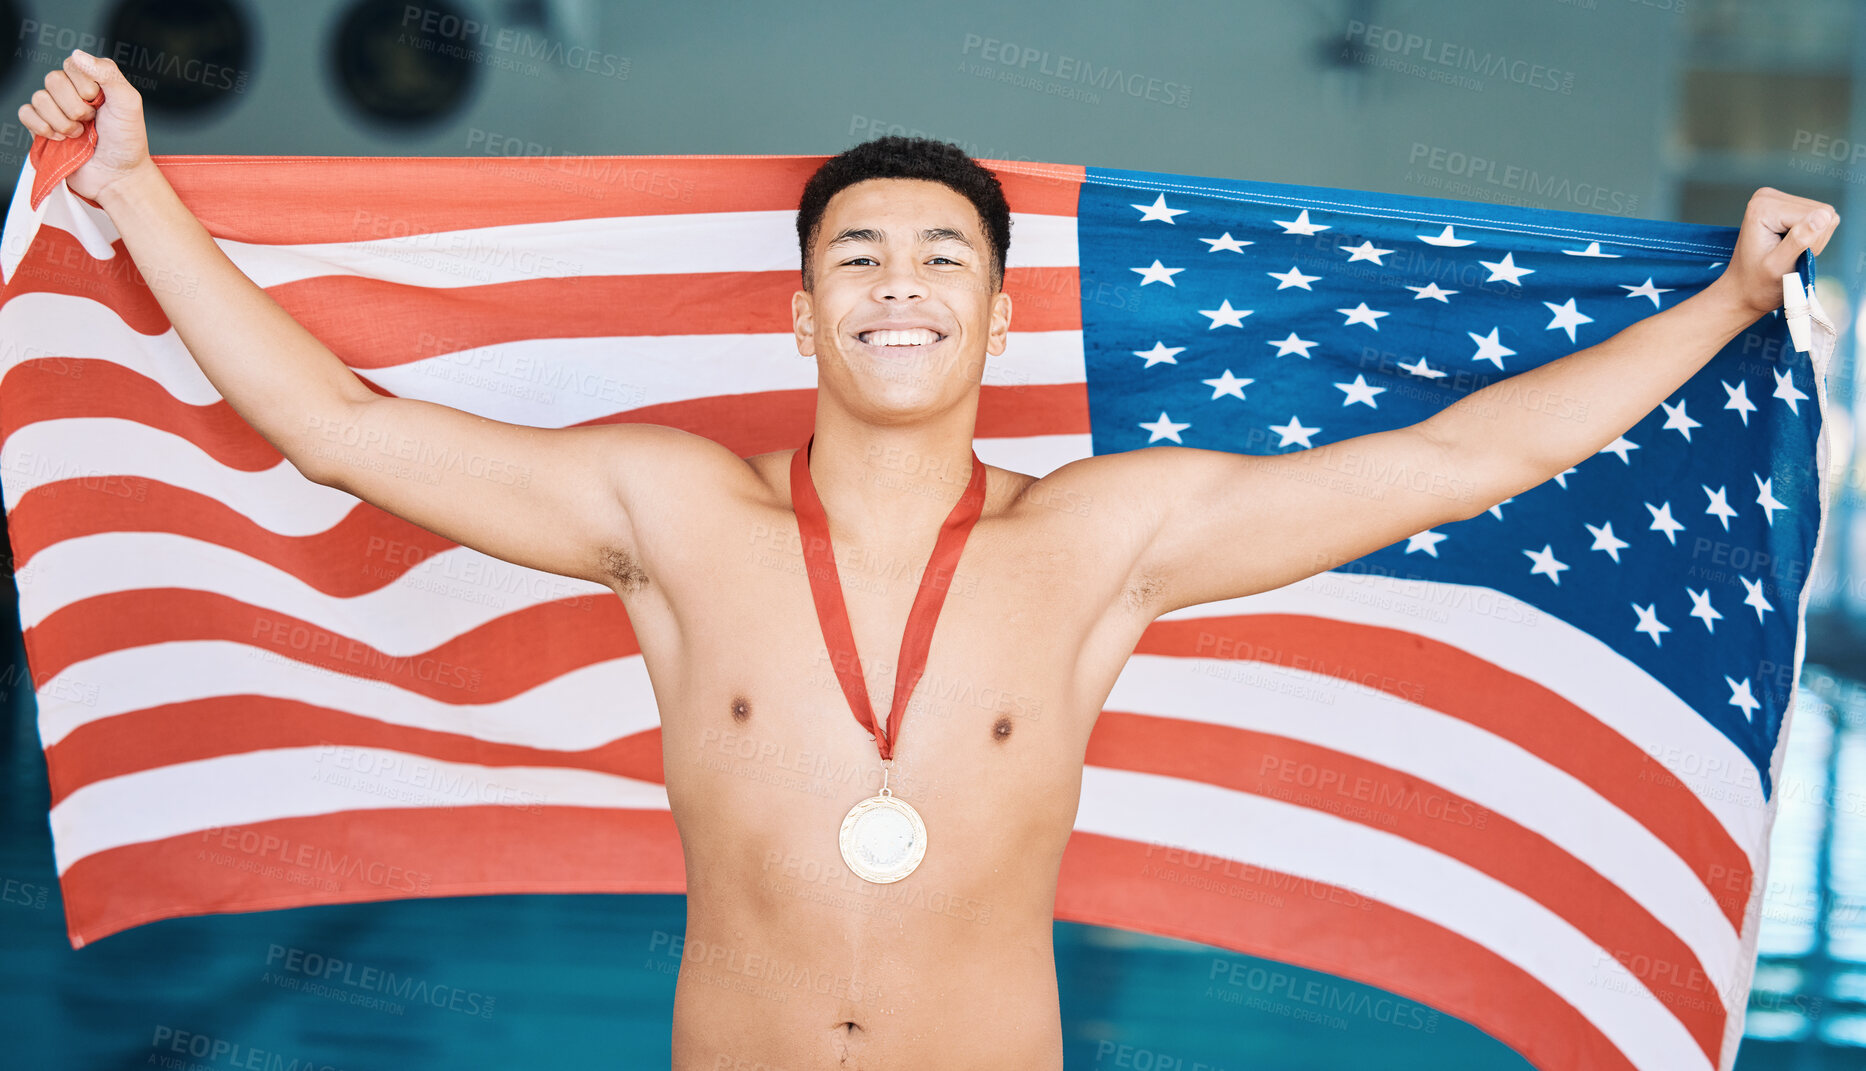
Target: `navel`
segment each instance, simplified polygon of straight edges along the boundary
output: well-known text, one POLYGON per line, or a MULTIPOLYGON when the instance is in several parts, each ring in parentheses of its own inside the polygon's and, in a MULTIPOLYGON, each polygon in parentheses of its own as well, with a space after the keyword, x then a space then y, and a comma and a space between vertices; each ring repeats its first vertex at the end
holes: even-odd
POLYGON ((994 741, 1002 742, 1011 736, 1014 728, 1011 718, 1007 716, 1000 716, 993 725, 992 734, 994 741))
POLYGON ((735 696, 730 703, 730 711, 734 721, 742 723, 748 720, 751 715, 751 710, 748 700, 741 696, 735 696))

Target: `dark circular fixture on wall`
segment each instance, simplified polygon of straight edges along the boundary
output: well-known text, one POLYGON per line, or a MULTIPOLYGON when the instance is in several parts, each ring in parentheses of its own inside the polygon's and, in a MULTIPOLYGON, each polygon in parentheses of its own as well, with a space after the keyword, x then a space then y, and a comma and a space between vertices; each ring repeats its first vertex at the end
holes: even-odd
POLYGON ((110 16, 105 40, 95 51, 115 61, 152 110, 176 113, 197 111, 247 91, 250 74, 252 33, 240 8, 233 0, 122 0, 110 16))
POLYGON ((401 0, 359 0, 344 14, 331 52, 338 81, 352 104, 372 117, 397 123, 412 124, 436 120, 457 108, 464 101, 475 74, 469 54, 481 46, 465 35, 473 23, 444 0, 428 0, 417 6, 401 0))

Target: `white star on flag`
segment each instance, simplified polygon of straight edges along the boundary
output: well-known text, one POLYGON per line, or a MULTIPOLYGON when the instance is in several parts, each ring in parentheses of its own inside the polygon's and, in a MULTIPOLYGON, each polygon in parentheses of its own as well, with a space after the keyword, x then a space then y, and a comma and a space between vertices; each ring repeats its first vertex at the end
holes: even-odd
POLYGON ((1809 397, 1793 385, 1791 370, 1776 372, 1772 370, 1777 384, 1772 396, 1784 400, 1789 406, 1792 412, 1798 415, 1798 401, 1809 397))
POLYGON ((1520 268, 1513 263, 1513 253, 1506 253, 1504 258, 1499 262, 1481 261, 1478 262, 1491 271, 1486 281, 1503 281, 1520 286, 1520 280, 1523 275, 1534 273, 1534 269, 1520 268))
POLYGON ((1146 362, 1143 369, 1158 363, 1176 363, 1176 355, 1184 351, 1186 347, 1166 347, 1162 342, 1156 341, 1155 345, 1151 350, 1143 351, 1131 351, 1135 356, 1145 358, 1146 362))
POLYGON ((1659 294, 1671 292, 1673 288, 1656 288, 1653 284, 1653 279, 1649 277, 1645 282, 1636 286, 1628 284, 1616 284, 1630 292, 1625 296, 1629 298, 1640 297, 1646 297, 1651 300, 1655 308, 1659 308, 1661 304, 1659 294))
POLYGON ((1170 286, 1177 287, 1172 276, 1184 270, 1183 268, 1165 268, 1157 258, 1150 267, 1142 268, 1135 268, 1129 269, 1142 275, 1142 279, 1139 285, 1143 286, 1157 282, 1162 282, 1170 286))
POLYGON ((1219 309, 1211 310, 1199 310, 1200 314, 1212 318, 1211 329, 1215 329, 1222 326, 1242 327, 1242 318, 1252 314, 1252 310, 1238 310, 1230 306, 1228 299, 1224 299, 1219 309))
POLYGON ((1582 250, 1562 250, 1563 254, 1574 256, 1581 256, 1607 258, 1619 258, 1620 254, 1609 254, 1601 251, 1599 241, 1591 242, 1582 250))
POLYGON ((1272 221, 1285 228, 1284 234, 1312 235, 1320 231, 1330 229, 1328 225, 1311 224, 1308 213, 1306 209, 1300 212, 1296 220, 1291 221, 1277 220, 1272 221))
POLYGON ((1494 327, 1487 336, 1481 336, 1473 332, 1466 332, 1478 345, 1478 352, 1472 357, 1472 361, 1488 360, 1494 363, 1499 370, 1503 369, 1502 357, 1515 355, 1516 351, 1500 344, 1500 327, 1494 327))
POLYGON ((1738 384, 1733 386, 1727 382, 1720 381, 1728 396, 1728 400, 1723 408, 1727 410, 1733 409, 1738 411, 1744 425, 1747 426, 1749 413, 1758 411, 1756 406, 1747 398, 1747 381, 1740 378, 1738 384))
POLYGON ((1441 288, 1434 282, 1429 282, 1424 286, 1413 286, 1407 285, 1406 288, 1415 292, 1415 300, 1426 299, 1433 299, 1449 305, 1448 296, 1460 292, 1456 290, 1446 290, 1441 288))
POLYGON ((1203 383, 1214 388, 1211 401, 1229 394, 1246 401, 1242 388, 1257 381, 1252 378, 1236 378, 1228 367, 1220 378, 1204 379, 1203 383))
POLYGON ((1130 206, 1143 211, 1143 216, 1138 222, 1157 220, 1171 224, 1175 223, 1174 216, 1181 214, 1186 214, 1187 210, 1174 210, 1167 207, 1163 194, 1160 194, 1152 205, 1134 204, 1130 206))
POLYGON ((1266 274, 1279 280, 1278 291, 1291 287, 1297 287, 1307 290, 1313 290, 1309 283, 1322 278, 1318 275, 1306 275, 1300 271, 1298 267, 1293 266, 1287 273, 1267 272, 1266 274))
POLYGON ((1693 603, 1693 607, 1689 615, 1701 619, 1704 623, 1707 631, 1714 632, 1714 621, 1723 617, 1721 613, 1715 610, 1709 600, 1709 588, 1701 592, 1690 589, 1687 585, 1686 590, 1693 603))
POLYGON ((1772 478, 1765 480, 1759 474, 1751 473, 1757 482, 1759 491, 1756 503, 1765 509, 1765 519, 1771 528, 1773 523, 1773 511, 1780 509, 1788 509, 1786 505, 1778 501, 1772 494, 1772 478))
POLYGON ((1322 429, 1318 427, 1304 427, 1293 414, 1289 422, 1282 426, 1270 426, 1270 430, 1277 432, 1282 440, 1277 444, 1280 448, 1298 442, 1305 448, 1313 446, 1308 437, 1322 429))
POLYGON ((1623 462, 1630 465, 1629 450, 1640 449, 1639 444, 1633 442, 1620 435, 1612 442, 1597 452, 1597 454, 1614 453, 1618 455, 1623 462))
POLYGON ((1438 236, 1430 236, 1422 234, 1416 236, 1420 241, 1434 246, 1445 247, 1461 247, 1474 244, 1476 240, 1457 238, 1454 233, 1453 226, 1448 224, 1438 236))
POLYGON ((1752 695, 1750 679, 1746 678, 1740 683, 1725 674, 1724 679, 1732 690, 1732 696, 1728 701, 1730 705, 1735 705, 1742 709, 1747 720, 1753 722, 1753 712, 1762 705, 1752 695))
POLYGON ((1416 551, 1422 551, 1435 558, 1439 556, 1436 549, 1437 544, 1448 537, 1443 534, 1429 529, 1408 537, 1408 541, 1404 553, 1410 554, 1416 551))
POLYGON ((1612 531, 1611 521, 1607 520, 1600 528, 1584 522, 1584 525, 1595 538, 1590 550, 1605 551, 1617 564, 1619 560, 1618 551, 1631 545, 1617 538, 1612 531))
POLYGON ((1364 324, 1377 331, 1378 329, 1377 319, 1389 315, 1387 312, 1372 310, 1363 301, 1353 309, 1339 308, 1335 311, 1342 313, 1347 317, 1343 327, 1358 324, 1364 324))
POLYGON ((1727 487, 1721 487, 1714 492, 1704 485, 1703 489, 1709 497, 1709 505, 1705 511, 1706 514, 1717 516, 1721 522, 1725 531, 1729 531, 1729 518, 1737 516, 1737 512, 1726 501, 1727 487))
POLYGON ((1541 574, 1547 575, 1554 584, 1559 585, 1559 572, 1571 568, 1554 557, 1551 544, 1546 544, 1540 552, 1531 551, 1526 549, 1522 551, 1535 563, 1530 571, 1531 575, 1541 574))
POLYGON ((1398 367, 1413 375, 1430 379, 1442 378, 1448 374, 1447 372, 1430 368, 1425 358, 1421 356, 1416 363, 1410 365, 1404 362, 1398 362, 1398 367))
POLYGON ((1593 318, 1579 312, 1576 306, 1574 297, 1570 297, 1566 302, 1560 305, 1550 302, 1543 302, 1555 316, 1547 326, 1549 330, 1560 329, 1564 330, 1572 342, 1576 341, 1575 326, 1593 322, 1593 318))
POLYGON ((1281 357, 1293 352, 1304 358, 1310 358, 1309 348, 1318 344, 1314 341, 1302 340, 1293 331, 1283 340, 1268 340, 1266 344, 1279 347, 1275 356, 1281 357))
POLYGON ((1756 609, 1759 623, 1763 622, 1764 614, 1775 609, 1764 596, 1760 579, 1754 582, 1739 575, 1738 579, 1744 586, 1747 593, 1743 603, 1756 609))
POLYGON ((1673 518, 1670 511, 1670 504, 1669 500, 1659 507, 1655 507, 1648 503, 1644 503, 1645 507, 1652 513, 1653 523, 1649 526, 1649 530, 1662 531, 1672 545, 1676 545, 1675 533, 1684 530, 1684 526, 1673 518))
POLYGON ((1190 423, 1175 423, 1170 420, 1166 413, 1162 411, 1158 420, 1154 422, 1143 422, 1138 425, 1142 428, 1150 431, 1149 444, 1164 438, 1170 439, 1177 444, 1182 442, 1178 432, 1190 427, 1190 423))
POLYGON ((1208 252, 1233 251, 1242 254, 1243 246, 1254 245, 1254 242, 1246 240, 1235 240, 1227 231, 1218 239, 1204 238, 1198 240, 1209 245, 1208 252))
POLYGON ((1360 402, 1374 408, 1378 408, 1375 396, 1388 388, 1371 386, 1366 383, 1363 375, 1358 374, 1353 382, 1338 382, 1333 385, 1347 393, 1343 402, 1344 406, 1360 402))
POLYGON ((1666 421, 1660 430, 1678 430, 1688 443, 1691 439, 1690 430, 1702 425, 1686 414, 1686 401, 1681 399, 1675 409, 1669 404, 1661 401, 1660 406, 1667 414, 1666 421))
POLYGON ((1342 247, 1350 254, 1349 263, 1365 260, 1384 266, 1381 257, 1394 251, 1393 250, 1374 247, 1372 243, 1364 240, 1360 246, 1354 247, 1342 247))
POLYGON ((1635 631, 1649 634, 1656 645, 1661 645, 1660 633, 1672 631, 1669 627, 1660 622, 1656 615, 1656 604, 1650 604, 1643 609, 1636 604, 1631 604, 1639 618, 1639 622, 1635 627, 1635 631))

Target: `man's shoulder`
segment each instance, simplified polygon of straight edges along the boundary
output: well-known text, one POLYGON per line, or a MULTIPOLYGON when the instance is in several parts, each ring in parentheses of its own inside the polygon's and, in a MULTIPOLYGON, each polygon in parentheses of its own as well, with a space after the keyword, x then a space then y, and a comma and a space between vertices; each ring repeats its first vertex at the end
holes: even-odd
POLYGON ((1017 489, 1014 505, 1019 508, 1083 519, 1095 517, 1105 520, 1113 519, 1132 509, 1145 494, 1149 481, 1156 478, 1158 456, 1148 457, 1148 449, 1092 455, 1067 462, 1040 478, 1024 477, 1027 482, 1017 489))
POLYGON ((764 476, 772 457, 788 457, 788 450, 742 458, 725 444, 711 438, 671 426, 645 423, 614 424, 614 441, 624 444, 614 451, 615 473, 631 506, 639 508, 668 508, 680 505, 768 499, 770 488, 764 476))

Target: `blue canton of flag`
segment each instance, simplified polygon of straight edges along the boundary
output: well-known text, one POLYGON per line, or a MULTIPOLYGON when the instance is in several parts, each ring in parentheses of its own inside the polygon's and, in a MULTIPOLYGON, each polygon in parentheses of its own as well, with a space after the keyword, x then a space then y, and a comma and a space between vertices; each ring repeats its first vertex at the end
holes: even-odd
MULTIPOLYGON (((1293 451, 1418 422, 1472 392, 1591 345, 1693 294, 1717 278, 1734 244, 1735 229, 1520 208, 1467 206, 1454 201, 1344 191, 1089 168, 1079 207, 1083 324, 1094 451, 1101 454, 1163 443, 1262 455, 1293 451)), ((1661 405, 1595 456, 1469 520, 1438 526, 1342 566, 1339 571, 1492 588, 1588 632, 1667 687, 1747 754, 1767 795, 1771 754, 1791 690, 1801 606, 1822 509, 1813 460, 1821 423, 1814 372, 1778 313, 1758 320, 1661 405)), ((1394 486, 1422 488, 1446 474, 1392 473, 1394 486)), ((1549 407, 1586 405, 1585 400, 1548 398, 1549 407)))

